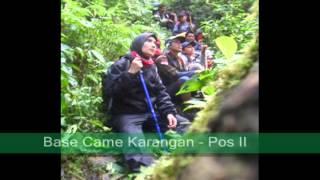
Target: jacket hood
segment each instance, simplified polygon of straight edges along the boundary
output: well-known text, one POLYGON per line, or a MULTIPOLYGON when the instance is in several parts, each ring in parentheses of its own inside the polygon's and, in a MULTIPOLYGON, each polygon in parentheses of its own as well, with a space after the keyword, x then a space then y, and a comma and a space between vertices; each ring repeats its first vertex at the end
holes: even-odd
POLYGON ((130 49, 132 51, 136 51, 140 56, 144 57, 142 50, 143 45, 146 40, 150 37, 154 37, 157 41, 157 38, 155 34, 153 33, 144 33, 140 35, 135 38, 132 43, 130 49))

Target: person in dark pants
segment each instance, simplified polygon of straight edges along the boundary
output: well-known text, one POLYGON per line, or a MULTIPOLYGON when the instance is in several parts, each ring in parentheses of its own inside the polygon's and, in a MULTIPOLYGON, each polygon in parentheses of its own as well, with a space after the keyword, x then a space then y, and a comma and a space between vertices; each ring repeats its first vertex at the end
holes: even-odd
MULTIPOLYGON (((111 126, 116 132, 132 134, 141 133, 145 132, 145 125, 152 122, 151 113, 149 112, 145 93, 139 78, 139 73, 142 69, 145 82, 153 105, 159 117, 160 124, 162 125, 162 132, 168 129, 175 129, 179 132, 186 132, 188 125, 187 119, 177 116, 177 112, 157 72, 156 66, 151 58, 154 54, 156 49, 156 35, 152 33, 143 33, 134 39, 130 48, 131 52, 124 56, 110 67, 103 81, 103 89, 104 93, 112 97, 111 116, 112 116, 110 124, 111 126), (163 124, 166 124, 165 129, 163 124)), ((125 154, 125 160, 130 170, 133 171, 139 171, 141 166, 149 166, 154 160, 152 156, 144 154, 125 154)), ((149 126, 155 129, 155 127, 149 126)))

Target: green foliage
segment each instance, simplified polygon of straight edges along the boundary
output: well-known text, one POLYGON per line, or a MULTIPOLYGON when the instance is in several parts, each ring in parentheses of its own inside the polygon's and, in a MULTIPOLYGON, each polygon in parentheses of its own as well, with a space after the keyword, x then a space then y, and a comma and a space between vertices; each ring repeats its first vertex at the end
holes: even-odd
POLYGON ((78 47, 72 48, 62 43, 61 50, 61 120, 62 130, 66 130, 73 125, 77 126, 77 130, 85 132, 90 131, 94 129, 99 132, 107 130, 102 123, 98 123, 103 117, 99 110, 102 100, 100 93, 100 76, 105 70, 107 64, 102 55, 97 50, 88 50, 78 47))
MULTIPOLYGON (((69 133, 82 132, 109 132, 111 129, 105 126, 105 116, 102 111, 102 106, 101 77, 111 64, 121 56, 128 52, 131 43, 134 37, 143 32, 147 31, 154 32, 163 40, 170 33, 159 27, 152 19, 152 15, 148 5, 150 1, 146 0, 131 1, 119 0, 62 0, 61 5, 61 110, 61 131, 69 133)), ((119 176, 121 168, 115 164, 106 164, 106 167, 100 168, 90 166, 87 162, 88 155, 82 155, 80 156, 62 156, 62 163, 65 176, 61 179, 87 179, 89 174, 96 174, 102 171, 114 177, 119 176)))
MULTIPOLYGON (((214 45, 212 40, 218 37, 223 36, 227 36, 234 37, 240 49, 244 48, 245 44, 246 44, 252 39, 253 39, 258 29, 258 19, 247 12, 239 8, 242 6, 236 5, 232 6, 233 2, 229 7, 230 9, 229 11, 225 11, 221 17, 217 19, 212 19, 201 22, 201 29, 204 31, 206 39, 205 38, 206 43, 213 47, 214 50, 218 50, 214 45)), ((218 56, 219 58, 219 53, 218 56)))
POLYGON ((230 60, 236 52, 237 50, 237 44, 232 37, 222 36, 220 37, 218 37, 215 41, 218 47, 226 58, 226 59, 230 60))
POLYGON ((202 26, 201 26, 206 35, 208 45, 213 45, 213 42, 211 40, 221 36, 231 36, 235 38, 240 47, 240 49, 253 38, 256 33, 257 29, 258 29, 257 20, 255 20, 249 19, 247 14, 240 14, 235 16, 227 15, 219 20, 216 21, 212 20, 202 22, 202 26))
MULTIPOLYGON (((139 34, 146 31, 156 32, 162 41, 171 34, 152 20, 151 8, 152 0, 62 0, 61 5, 61 117, 62 131, 70 133, 81 132, 109 132, 110 128, 105 126, 105 117, 101 109, 102 102, 101 93, 101 76, 112 63, 128 51, 133 38, 139 34)), ((208 70, 194 76, 191 81, 186 83, 177 94, 181 94, 199 91, 205 99, 192 99, 185 110, 195 108, 204 110, 199 114, 204 119, 208 116, 214 116, 214 112, 203 116, 203 112, 208 112, 210 108, 218 109, 219 93, 237 84, 251 66, 251 59, 256 58, 256 53, 241 58, 235 54, 234 45, 228 45, 224 41, 215 43, 214 39, 221 36, 228 36, 233 37, 237 44, 239 49, 243 48, 250 40, 254 38, 258 28, 257 17, 249 14, 249 8, 254 0, 218 0, 214 1, 206 0, 164 0, 168 5, 177 12, 183 9, 191 11, 196 24, 202 27, 207 43, 217 52, 215 61, 216 65, 214 69, 208 70), (230 58, 231 62, 225 60, 230 58)), ((149 168, 144 168, 140 174, 130 174, 125 178, 132 179, 144 179, 151 176, 155 179, 175 179, 176 175, 193 159, 189 157, 180 157, 174 158, 166 156, 161 156, 158 163, 149 168)), ((84 173, 83 169, 89 169, 95 172, 102 171, 116 176, 123 170, 115 164, 110 163, 101 169, 96 169, 87 164, 87 156, 63 156, 63 168, 66 174, 66 179, 86 179, 88 171, 84 173)), ((193 130, 200 131, 205 128, 207 121, 197 119, 192 126, 193 130)), ((175 132, 168 132, 165 137, 172 138, 179 138, 175 132)), ((161 150, 156 155, 162 155, 161 150)))
POLYGON ((61 179, 64 180, 70 179, 73 177, 80 180, 84 180, 85 174, 86 173, 82 170, 88 165, 86 159, 87 158, 86 155, 79 156, 73 155, 74 156, 69 155, 67 156, 63 155, 61 158, 61 162, 63 171, 64 171, 63 175, 61 175, 61 179))
POLYGON ((198 99, 194 98, 192 99, 187 101, 184 103, 188 106, 182 110, 185 111, 187 111, 191 109, 201 109, 205 108, 206 104, 207 105, 205 101, 203 100, 198 99))
POLYGON ((217 69, 213 69, 211 70, 207 70, 195 75, 189 80, 183 84, 179 91, 178 90, 177 95, 193 92, 200 90, 208 83, 213 80, 214 80, 217 72, 217 69))
POLYGON ((163 2, 169 6, 169 9, 172 9, 177 12, 184 10, 190 11, 194 15, 193 18, 194 19, 196 23, 200 23, 201 21, 213 19, 218 19, 222 17, 227 13, 236 14, 240 12, 248 12, 254 0, 165 0, 161 1, 163 2))
MULTIPOLYGON (((215 95, 216 91, 216 86, 215 88, 212 84, 215 80, 218 73, 221 69, 225 68, 225 66, 217 66, 213 69, 204 71, 199 74, 194 75, 191 79, 184 83, 180 89, 177 93, 177 95, 194 92, 199 91, 205 97, 204 99, 194 98, 184 103, 184 104, 188 105, 182 110, 186 111, 192 109, 202 109, 206 107, 208 101, 208 97, 215 95)), ((237 49, 237 44, 233 39, 233 38, 225 36, 221 36, 215 40, 218 47, 222 51, 226 58, 226 59, 230 60, 234 55, 237 49)), ((224 65, 228 64, 224 60, 224 65)))
POLYGON ((151 14, 150 1, 110 1, 96 0, 92 1, 78 0, 63 0, 61 6, 61 26, 62 30, 61 59, 61 117, 62 131, 67 130, 70 126, 77 127, 75 131, 88 132, 104 132, 110 130, 104 126, 105 117, 102 111, 101 80, 102 75, 112 63, 129 50, 132 39, 142 32, 149 31, 156 32, 162 40, 169 34, 153 22, 151 14))
POLYGON ((178 90, 177 95, 188 93, 190 93, 200 91, 201 94, 205 97, 204 99, 194 98, 185 102, 186 107, 182 111, 187 111, 191 109, 203 109, 206 105, 207 101, 207 97, 215 93, 215 88, 211 86, 210 87, 210 82, 212 82, 215 78, 217 74, 217 68, 214 69, 208 70, 207 70, 195 75, 189 80, 183 84, 179 91, 178 90))

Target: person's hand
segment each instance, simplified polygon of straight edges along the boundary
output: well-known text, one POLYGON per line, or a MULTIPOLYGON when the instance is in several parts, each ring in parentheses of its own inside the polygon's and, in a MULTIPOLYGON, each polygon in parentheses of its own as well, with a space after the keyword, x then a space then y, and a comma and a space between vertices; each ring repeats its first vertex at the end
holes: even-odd
POLYGON ((132 74, 135 74, 140 71, 143 66, 142 61, 139 57, 137 57, 131 62, 128 72, 132 74))
POLYGON ((201 50, 202 53, 204 53, 208 47, 208 45, 202 45, 201 50))
POLYGON ((208 63, 208 67, 210 67, 214 64, 213 60, 208 60, 207 63, 208 63))
POLYGON ((168 128, 171 128, 169 129, 174 128, 175 128, 177 124, 177 120, 174 115, 170 114, 167 115, 168 124, 168 128))

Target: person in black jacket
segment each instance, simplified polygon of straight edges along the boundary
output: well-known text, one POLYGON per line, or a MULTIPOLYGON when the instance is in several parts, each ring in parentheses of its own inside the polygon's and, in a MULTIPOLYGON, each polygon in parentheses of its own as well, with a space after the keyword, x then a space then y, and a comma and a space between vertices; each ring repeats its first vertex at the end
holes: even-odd
MULTIPOLYGON (((151 58, 154 54, 156 49, 156 35, 152 33, 143 33, 134 39, 130 48, 131 52, 114 63, 109 69, 103 83, 104 89, 103 88, 104 93, 112 97, 111 117, 111 126, 115 131, 123 133, 143 133, 146 127, 155 129, 152 123, 151 114, 148 109, 147 102, 144 91, 139 78, 139 72, 142 70, 152 103, 160 118, 161 130, 163 132, 169 128, 176 128, 177 132, 182 132, 186 131, 188 120, 178 116, 175 107, 170 98, 157 72, 156 66, 151 58), (163 125, 167 123, 167 127, 163 125)), ((135 154, 125 155, 125 159, 128 163, 130 170, 138 172, 141 165, 148 166, 153 162, 153 158, 151 156, 135 154)))
POLYGON ((167 89, 167 91, 171 98, 176 104, 180 104, 190 99, 191 98, 191 94, 189 93, 178 96, 176 96, 176 94, 184 83, 189 80, 192 76, 198 72, 199 71, 187 71, 185 64, 183 60, 180 55, 179 55, 182 49, 182 47, 181 43, 182 39, 178 37, 174 36, 172 38, 167 41, 169 50, 167 52, 160 56, 155 60, 158 70, 158 72, 163 82, 167 89))

